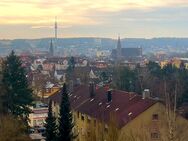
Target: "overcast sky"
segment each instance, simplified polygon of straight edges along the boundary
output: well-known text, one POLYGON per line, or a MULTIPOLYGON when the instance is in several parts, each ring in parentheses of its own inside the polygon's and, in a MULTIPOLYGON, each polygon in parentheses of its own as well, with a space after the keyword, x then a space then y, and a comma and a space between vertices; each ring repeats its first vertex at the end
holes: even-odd
POLYGON ((0 39, 27 38, 33 38, 54 37, 54 20, 57 15, 58 27, 58 37, 107 37, 116 38, 120 34, 122 38, 135 37, 133 38, 141 37, 145 38, 160 37, 188 37, 188 0, 0 0, 0 39))

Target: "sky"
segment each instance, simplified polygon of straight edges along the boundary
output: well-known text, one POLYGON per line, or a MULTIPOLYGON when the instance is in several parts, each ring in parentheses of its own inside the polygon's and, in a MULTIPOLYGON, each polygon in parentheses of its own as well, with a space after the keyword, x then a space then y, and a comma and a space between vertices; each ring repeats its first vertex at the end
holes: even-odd
POLYGON ((0 39, 8 39, 25 38, 30 39, 37 38, 54 37, 54 25, 55 17, 57 17, 58 27, 58 38, 77 37, 106 37, 115 38, 119 35, 124 38, 142 38, 165 37, 188 37, 188 0, 0 0, 0 39))

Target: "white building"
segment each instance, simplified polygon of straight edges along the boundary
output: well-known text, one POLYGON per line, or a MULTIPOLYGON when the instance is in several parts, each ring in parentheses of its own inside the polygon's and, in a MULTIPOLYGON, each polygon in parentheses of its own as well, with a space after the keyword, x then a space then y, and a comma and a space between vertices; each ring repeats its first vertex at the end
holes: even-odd
POLYGON ((48 115, 48 107, 46 106, 36 105, 38 106, 34 107, 31 108, 32 112, 33 113, 29 114, 29 121, 30 119, 29 125, 32 127, 37 127, 35 126, 43 127, 46 119, 48 115))

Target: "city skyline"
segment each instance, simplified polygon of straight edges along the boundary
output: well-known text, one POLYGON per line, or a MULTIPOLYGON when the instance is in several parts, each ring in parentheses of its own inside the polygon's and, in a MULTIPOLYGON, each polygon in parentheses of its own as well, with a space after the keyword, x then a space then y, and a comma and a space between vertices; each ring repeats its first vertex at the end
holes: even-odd
POLYGON ((58 29, 58 37, 104 37, 117 38, 119 33, 123 38, 137 38, 144 37, 142 38, 163 37, 188 37, 187 35, 188 27, 185 25, 188 21, 188 15, 186 14, 188 11, 188 1, 184 0, 173 1, 169 0, 161 1, 163 0, 133 0, 118 0, 120 1, 112 0, 96 0, 93 2, 89 0, 50 0, 46 1, 42 0, 27 0, 27 3, 23 0, 0 0, 0 39, 31 38, 37 38, 54 37, 54 26, 55 18, 57 15, 58 29))

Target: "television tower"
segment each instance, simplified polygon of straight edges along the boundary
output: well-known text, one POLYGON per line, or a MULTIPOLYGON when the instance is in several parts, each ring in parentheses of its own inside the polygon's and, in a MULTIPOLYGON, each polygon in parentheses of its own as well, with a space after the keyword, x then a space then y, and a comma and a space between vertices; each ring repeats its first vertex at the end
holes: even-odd
POLYGON ((54 54, 58 55, 57 54, 57 32, 58 28, 57 23, 57 17, 55 17, 54 28, 54 35, 55 33, 54 38, 54 54))
POLYGON ((57 17, 55 17, 55 22, 54 26, 55 30, 55 41, 57 38, 57 17))

